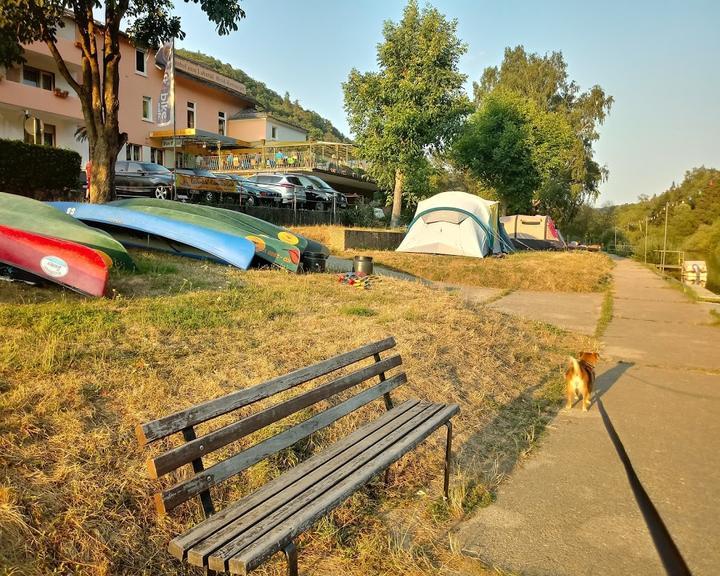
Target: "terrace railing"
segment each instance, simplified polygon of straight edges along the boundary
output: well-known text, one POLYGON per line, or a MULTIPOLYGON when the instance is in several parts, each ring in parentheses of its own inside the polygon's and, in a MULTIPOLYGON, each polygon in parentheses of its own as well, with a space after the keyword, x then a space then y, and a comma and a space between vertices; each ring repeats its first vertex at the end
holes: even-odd
POLYGON ((203 156, 203 167, 213 171, 248 175, 269 171, 277 172, 320 171, 335 173, 358 179, 369 180, 366 161, 358 158, 356 148, 350 144, 325 142, 277 142, 258 147, 222 151, 219 155, 203 156))

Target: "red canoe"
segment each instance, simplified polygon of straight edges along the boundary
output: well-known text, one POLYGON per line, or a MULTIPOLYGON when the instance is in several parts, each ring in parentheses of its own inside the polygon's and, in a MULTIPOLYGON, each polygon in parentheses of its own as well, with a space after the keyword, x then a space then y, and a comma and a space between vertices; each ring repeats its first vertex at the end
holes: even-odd
POLYGON ((61 285, 85 294, 95 296, 104 296, 108 278, 108 266, 102 255, 89 247, 65 240, 40 235, 0 225, 0 262, 38 277, 61 285))

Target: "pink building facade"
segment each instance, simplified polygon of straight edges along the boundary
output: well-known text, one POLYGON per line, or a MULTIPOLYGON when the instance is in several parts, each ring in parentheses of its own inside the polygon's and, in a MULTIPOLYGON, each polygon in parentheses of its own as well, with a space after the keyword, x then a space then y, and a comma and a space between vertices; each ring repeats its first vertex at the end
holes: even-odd
MULTIPOLYGON (((175 164, 174 149, 178 152, 177 164, 184 165, 183 157, 190 158, 198 154, 211 154, 219 148, 247 147, 256 141, 267 139, 280 140, 280 129, 284 138, 305 141, 306 133, 303 129, 269 119, 251 117, 257 112, 255 102, 246 92, 244 85, 194 62, 176 57, 175 110, 178 137, 172 141, 172 126, 157 127, 157 105, 164 71, 155 65, 155 51, 138 49, 124 37, 121 44, 120 79, 120 131, 127 133, 127 141, 118 158, 159 163, 171 167, 175 164)), ((80 101, 60 73, 47 47, 40 42, 25 46, 26 63, 10 68, 0 67, 0 137, 75 150, 82 155, 83 165, 88 159, 88 145, 75 135, 84 124, 80 101)), ((81 79, 81 53, 73 21, 68 19, 66 26, 58 31, 58 47, 75 79, 81 79)))

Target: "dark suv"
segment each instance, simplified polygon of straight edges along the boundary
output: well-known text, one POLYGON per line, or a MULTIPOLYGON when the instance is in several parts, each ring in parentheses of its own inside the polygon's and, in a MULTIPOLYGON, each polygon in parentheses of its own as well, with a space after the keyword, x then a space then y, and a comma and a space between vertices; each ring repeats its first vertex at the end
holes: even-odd
POLYGON ((171 199, 173 186, 173 173, 162 165, 152 163, 125 161, 116 161, 115 186, 117 197, 132 196, 152 196, 159 199, 171 199))

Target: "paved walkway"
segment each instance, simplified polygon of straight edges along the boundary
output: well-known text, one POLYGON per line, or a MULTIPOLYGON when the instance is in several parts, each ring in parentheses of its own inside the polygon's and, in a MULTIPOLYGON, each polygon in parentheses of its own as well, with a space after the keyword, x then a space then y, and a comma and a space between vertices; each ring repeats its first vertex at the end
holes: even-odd
MULTIPOLYGON (((604 363, 598 370, 598 391, 640 478, 695 575, 720 574, 720 327, 711 327, 708 307, 694 304, 647 269, 631 261, 620 260, 615 271, 615 315, 605 334, 604 363)), ((558 414, 538 451, 524 462, 501 488, 496 503, 480 511, 460 526, 456 533, 465 552, 498 567, 529 575, 586 575, 629 574, 641 576, 664 573, 620 463, 604 429, 596 405, 584 415, 578 407, 558 414)))

